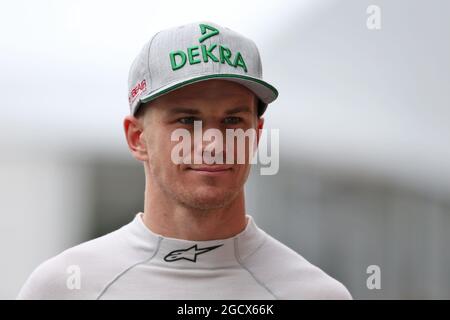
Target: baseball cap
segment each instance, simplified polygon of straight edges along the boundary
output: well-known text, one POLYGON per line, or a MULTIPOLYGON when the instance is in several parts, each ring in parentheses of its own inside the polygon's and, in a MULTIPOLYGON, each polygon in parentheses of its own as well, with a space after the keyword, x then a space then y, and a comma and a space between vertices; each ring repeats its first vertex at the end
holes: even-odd
POLYGON ((262 79, 262 67, 260 55, 257 46, 253 41, 234 31, 209 21, 201 21, 159 31, 144 46, 131 65, 128 81, 130 113, 134 116, 141 105, 179 88, 197 82, 213 79, 221 79, 238 83, 246 87, 256 95, 259 101, 258 114, 261 115, 266 111, 267 105, 277 99, 278 93, 276 88, 262 79))

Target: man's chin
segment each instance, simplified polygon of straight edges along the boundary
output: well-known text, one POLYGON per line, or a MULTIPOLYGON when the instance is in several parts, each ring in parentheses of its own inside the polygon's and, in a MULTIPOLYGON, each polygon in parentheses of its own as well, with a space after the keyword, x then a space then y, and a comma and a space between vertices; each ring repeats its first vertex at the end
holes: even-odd
POLYGON ((210 210, 223 208, 229 205, 236 197, 238 193, 237 191, 223 190, 217 190, 217 188, 210 188, 210 187, 203 190, 195 190, 190 194, 186 196, 183 202, 188 206, 194 208, 201 210, 210 210))

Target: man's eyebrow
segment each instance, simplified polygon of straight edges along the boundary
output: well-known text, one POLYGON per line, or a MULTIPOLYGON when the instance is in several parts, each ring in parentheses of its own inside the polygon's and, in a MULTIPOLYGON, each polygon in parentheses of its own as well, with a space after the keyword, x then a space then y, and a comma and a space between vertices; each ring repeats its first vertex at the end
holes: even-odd
MULTIPOLYGON (((167 112, 172 115, 175 114, 196 114, 196 115, 201 113, 198 109, 186 107, 182 107, 178 106, 177 107, 167 108, 167 112)), ((244 113, 252 113, 252 109, 248 106, 239 106, 232 109, 225 111, 225 113, 229 115, 232 114, 243 112, 244 113)))
POLYGON ((233 114, 242 112, 247 113, 252 113, 252 111, 250 107, 248 106, 239 106, 232 109, 226 111, 225 113, 228 114, 233 114))
POLYGON ((187 107, 174 107, 172 108, 167 108, 168 113, 173 114, 178 114, 182 113, 191 114, 199 114, 200 112, 199 110, 187 107))

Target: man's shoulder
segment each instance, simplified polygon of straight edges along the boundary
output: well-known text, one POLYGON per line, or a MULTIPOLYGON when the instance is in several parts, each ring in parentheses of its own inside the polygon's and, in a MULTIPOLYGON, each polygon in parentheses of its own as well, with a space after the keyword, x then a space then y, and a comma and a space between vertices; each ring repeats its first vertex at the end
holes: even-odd
POLYGON ((72 247, 49 259, 40 264, 31 274, 23 286, 17 298, 20 299, 96 299, 103 289, 106 284, 119 272, 132 262, 140 258, 135 256, 129 248, 130 245, 124 235, 124 227, 107 234, 72 247))
POLYGON ((262 246, 253 254, 242 261, 247 268, 260 283, 278 299, 352 299, 351 295, 345 286, 322 270, 308 261, 298 253, 271 236, 267 234, 265 240, 262 246))

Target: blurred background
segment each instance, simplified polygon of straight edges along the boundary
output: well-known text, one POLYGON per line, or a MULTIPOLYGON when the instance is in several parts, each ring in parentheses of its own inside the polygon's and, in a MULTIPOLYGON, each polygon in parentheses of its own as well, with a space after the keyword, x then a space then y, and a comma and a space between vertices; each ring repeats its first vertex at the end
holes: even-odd
POLYGON ((143 45, 154 33, 162 29, 200 20, 209 20, 242 33, 256 42, 262 56, 264 77, 279 89, 280 95, 265 114, 267 128, 280 129, 280 169, 278 175, 261 177, 255 167, 247 185, 247 209, 259 226, 346 285, 355 299, 450 299, 450 291, 450 77, 450 1, 364 0, 323 0, 198 2, 184 1, 7 1, 0 0, 0 128, 0 299, 14 299, 25 280, 38 264, 68 248, 111 231, 127 223, 143 208, 144 172, 141 164, 131 157, 124 138, 122 120, 128 114, 127 89, 128 67, 143 45), (381 271, 381 289, 368 289, 366 282, 369 265, 378 265, 381 271), (369 5, 380 7, 381 28, 374 30, 367 27, 369 5))

